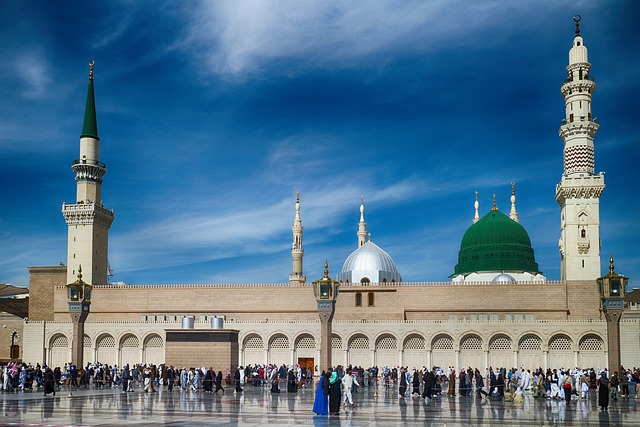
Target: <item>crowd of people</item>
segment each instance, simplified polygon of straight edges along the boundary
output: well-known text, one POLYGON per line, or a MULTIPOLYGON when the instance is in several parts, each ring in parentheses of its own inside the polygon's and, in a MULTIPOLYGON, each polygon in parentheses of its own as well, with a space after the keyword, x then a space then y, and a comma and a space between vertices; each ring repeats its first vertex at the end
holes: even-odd
MULTIPOLYGON (((598 405, 602 411, 608 411, 609 401, 634 395, 640 397, 640 368, 626 369, 621 365, 620 371, 611 373, 606 369, 546 369, 538 368, 533 371, 513 368, 511 370, 487 368, 483 375, 478 368, 464 368, 457 372, 454 367, 448 367, 446 372, 440 367, 426 368, 409 370, 407 367, 383 368, 381 375, 384 386, 397 385, 400 398, 408 397, 407 393, 411 388, 410 396, 424 399, 426 403, 442 395, 444 387, 448 397, 462 397, 493 400, 518 403, 524 402, 526 393, 535 398, 556 400, 568 404, 579 399, 588 400, 590 390, 597 390, 598 405)), ((323 372, 318 381, 314 403, 313 412, 319 415, 339 415, 341 403, 344 408, 353 407, 352 392, 356 391, 361 381, 363 386, 377 385, 379 368, 375 367, 366 370, 350 366, 345 369, 339 366, 327 372, 323 372)))
MULTIPOLYGON (((578 399, 587 400, 591 390, 597 390, 599 407, 604 411, 608 411, 609 401, 640 394, 640 368, 627 369, 623 367, 612 373, 605 369, 536 369, 532 371, 524 368, 498 369, 488 368, 483 372, 476 368, 463 368, 458 371, 452 366, 445 369, 438 367, 428 368, 389 367, 365 369, 359 366, 337 367, 320 375, 316 385, 316 396, 313 411, 319 414, 338 414, 341 407, 355 407, 352 395, 361 387, 381 386, 386 387, 397 387, 400 397, 420 397, 427 402, 442 395, 446 388, 446 396, 472 397, 518 403, 523 401, 526 393, 537 399, 553 399, 569 403, 578 399)), ((98 363, 89 363, 81 369, 70 363, 53 369, 45 364, 29 365, 25 363, 10 362, 2 365, 0 383, 3 392, 42 391, 43 395, 54 394, 65 385, 71 388, 113 388, 125 393, 138 390, 153 394, 161 387, 166 387, 167 393, 176 390, 193 393, 225 393, 223 383, 239 392, 246 386, 270 386, 270 393, 280 393, 280 383, 286 382, 287 393, 294 393, 303 388, 313 388, 313 369, 295 365, 264 364, 241 366, 232 374, 229 368, 225 373, 204 367, 179 368, 172 366, 145 364, 125 365, 121 367, 98 363)))

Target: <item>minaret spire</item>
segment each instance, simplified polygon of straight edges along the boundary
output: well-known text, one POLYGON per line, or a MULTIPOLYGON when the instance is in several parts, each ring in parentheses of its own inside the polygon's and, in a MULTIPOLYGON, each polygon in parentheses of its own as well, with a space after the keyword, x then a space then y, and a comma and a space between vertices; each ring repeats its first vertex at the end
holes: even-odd
POLYGON ((93 82, 94 76, 93 68, 96 62, 92 61, 88 63, 90 68, 89 75, 89 80, 84 119, 81 138, 87 137, 91 137, 99 140, 97 126, 95 99, 93 82))
POLYGON ((518 222, 519 222, 515 204, 516 200, 515 191, 515 184, 513 181, 511 184, 511 195, 510 199, 511 203, 510 217, 513 221, 518 222))
POLYGON ((366 229, 366 223, 364 217, 364 213, 365 209, 364 204, 364 196, 361 196, 360 214, 360 218, 358 230, 357 234, 358 238, 358 247, 362 246, 366 243, 369 236, 366 229))
POLYGON ((76 272, 71 266, 85 264, 85 281, 90 284, 106 284, 108 280, 108 231, 114 219, 114 214, 112 210, 105 209, 102 204, 101 187, 106 170, 106 165, 100 161, 100 140, 98 136, 94 87, 94 69, 95 61, 90 61, 89 66, 89 79, 82 133, 80 137, 80 149, 79 158, 73 161, 72 168, 75 174, 76 188, 76 204, 63 204, 62 211, 68 226, 68 240, 67 283, 72 283, 76 278, 76 272))
POLYGON ((475 223, 480 219, 479 212, 479 206, 478 195, 478 191, 475 191, 475 203, 474 201, 475 214, 473 219, 473 223, 475 223))
POLYGON ((303 228, 300 213, 300 192, 296 192, 295 216, 292 228, 293 238, 293 243, 291 252, 292 258, 292 272, 289 277, 290 284, 296 284, 300 285, 306 283, 306 278, 303 274, 303 261, 304 251, 302 244, 303 228))
POLYGON ((493 193, 493 205, 492 210, 498 210, 496 200, 496 195, 497 194, 493 193))
POLYGON ((565 117, 562 121, 559 131, 559 135, 563 142, 564 168, 560 183, 556 186, 556 199, 561 208, 561 233, 559 241, 559 249, 561 256, 561 280, 592 280, 601 276, 600 271, 599 199, 605 187, 603 173, 595 174, 595 151, 594 140, 599 128, 598 120, 592 116, 592 96, 596 87, 595 79, 590 75, 591 65, 588 61, 588 51, 584 43, 579 24, 582 18, 577 14, 574 18, 575 26, 575 34, 572 47, 569 52, 569 63, 566 69, 568 78, 564 81, 560 89, 565 101, 565 117))

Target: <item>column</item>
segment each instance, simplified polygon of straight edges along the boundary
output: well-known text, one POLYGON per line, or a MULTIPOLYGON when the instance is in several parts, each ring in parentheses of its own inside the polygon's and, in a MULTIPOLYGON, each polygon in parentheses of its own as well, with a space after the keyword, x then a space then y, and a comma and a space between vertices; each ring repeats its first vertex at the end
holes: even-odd
POLYGON ((459 370, 460 368, 461 370, 460 354, 460 350, 455 350, 455 363, 459 370))
MULTIPOLYGON (((432 360, 432 350, 428 349, 426 352, 426 362, 427 362, 425 366, 433 367, 432 360)), ((418 369, 421 367, 417 367, 418 369)))
POLYGON ((574 351, 574 367, 576 367, 580 366, 578 362, 579 358, 579 353, 578 351, 574 351))
POLYGON ((291 360, 290 364, 293 365, 297 363, 297 360, 295 360, 295 349, 291 349, 291 355, 290 360, 291 360))
POLYGON ((543 352, 543 356, 544 360, 545 369, 548 369, 550 364, 549 361, 549 352, 548 350, 544 350, 543 352))
POLYGON ((349 353, 348 349, 344 349, 344 355, 343 366, 348 366, 349 358, 349 353))
MULTIPOLYGON (((485 369, 488 369, 489 365, 489 351, 485 349, 484 354, 485 369)), ((483 374, 484 376, 484 373, 483 374)))
POLYGON ((376 351, 375 349, 371 349, 371 366, 376 366, 376 351))
POLYGON ((400 349, 398 353, 398 365, 400 366, 404 366, 404 350, 400 349))

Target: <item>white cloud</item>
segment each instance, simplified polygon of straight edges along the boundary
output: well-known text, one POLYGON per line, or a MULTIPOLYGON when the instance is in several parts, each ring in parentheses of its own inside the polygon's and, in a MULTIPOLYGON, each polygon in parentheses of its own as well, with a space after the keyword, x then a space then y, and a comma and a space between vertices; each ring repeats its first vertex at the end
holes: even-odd
POLYGON ((399 50, 425 50, 437 47, 452 47, 459 43, 474 44, 472 33, 499 22, 504 26, 516 27, 522 12, 534 7, 525 2, 517 2, 506 5, 499 1, 468 2, 439 0, 426 2, 414 1, 338 2, 263 1, 256 0, 239 2, 204 2, 191 10, 188 37, 178 43, 182 49, 190 50, 200 58, 205 57, 212 71, 237 75, 259 71, 264 62, 285 59, 301 59, 288 72, 295 72, 294 68, 329 63, 338 66, 352 65, 365 56, 380 51, 392 52, 399 50))

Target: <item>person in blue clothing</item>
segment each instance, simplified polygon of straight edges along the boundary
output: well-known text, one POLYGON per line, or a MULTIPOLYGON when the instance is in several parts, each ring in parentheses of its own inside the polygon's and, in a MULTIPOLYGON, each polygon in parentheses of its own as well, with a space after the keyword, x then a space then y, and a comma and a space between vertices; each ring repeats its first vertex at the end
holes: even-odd
POLYGON ((316 391, 313 408, 312 411, 318 415, 329 415, 328 407, 329 389, 329 384, 330 374, 323 372, 318 381, 318 385, 316 391))

